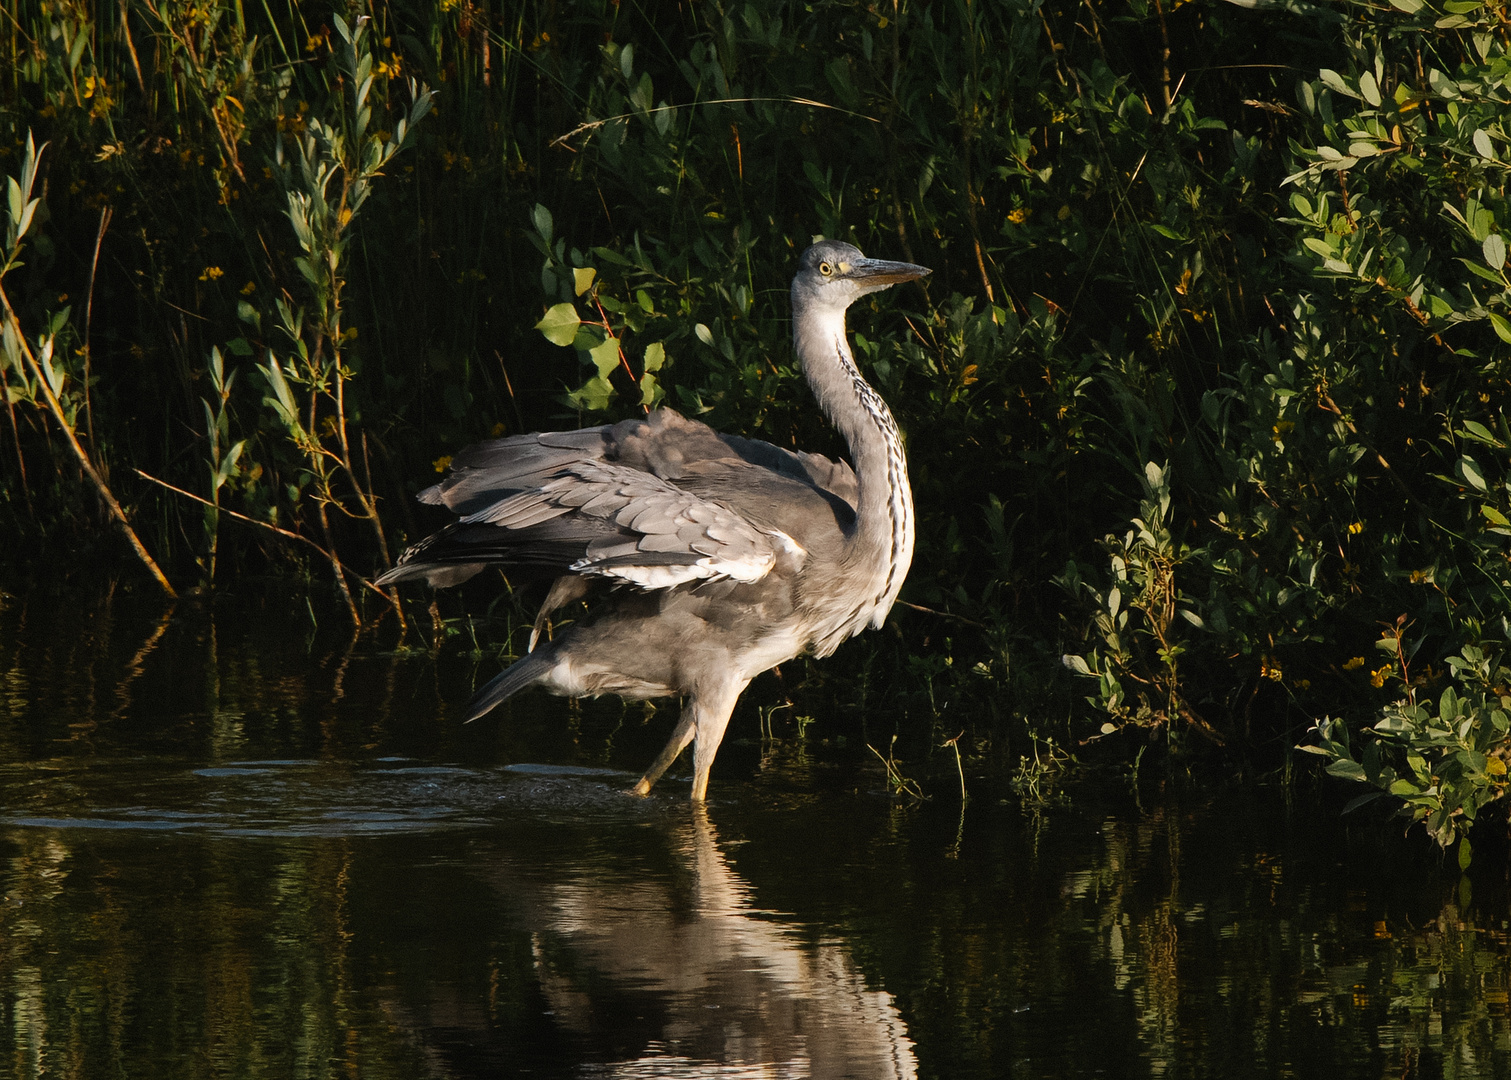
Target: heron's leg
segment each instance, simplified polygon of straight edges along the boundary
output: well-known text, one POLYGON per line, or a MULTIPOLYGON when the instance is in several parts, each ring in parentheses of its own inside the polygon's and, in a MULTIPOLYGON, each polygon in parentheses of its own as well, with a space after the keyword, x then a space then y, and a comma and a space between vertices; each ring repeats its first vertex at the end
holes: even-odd
POLYGON ((684 706, 680 719, 666 745, 631 791, 636 795, 645 796, 696 734, 697 717, 696 699, 692 699, 684 706))
POLYGON ((734 685, 719 688, 717 692, 705 693, 699 703, 694 750, 694 775, 691 796, 693 802, 700 803, 705 800, 710 770, 726 729, 734 706, 740 694, 748 684, 747 679, 734 685))

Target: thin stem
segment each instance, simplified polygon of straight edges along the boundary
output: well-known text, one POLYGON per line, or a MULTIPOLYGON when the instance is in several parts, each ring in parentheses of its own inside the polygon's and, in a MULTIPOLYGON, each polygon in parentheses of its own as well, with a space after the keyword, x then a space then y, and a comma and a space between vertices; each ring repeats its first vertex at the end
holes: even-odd
POLYGON ((41 388, 49 408, 73 451, 82 469, 91 480, 139 559, 169 597, 177 599, 177 595, 171 584, 147 551, 131 526, 124 512, 72 430, 56 396, 21 330, 19 321, 4 288, 0 285, 0 302, 13 326, 24 357, 41 388))
MULTIPOLYGON (((333 556, 323 547, 306 536, 232 510, 221 508, 220 512, 234 519, 272 532, 282 537, 307 545, 324 558, 332 560, 333 556)), ((139 476, 168 490, 207 506, 214 505, 209 500, 137 469, 133 469, 139 476)), ((365 578, 343 567, 362 585, 392 603, 391 598, 365 578)))
POLYGON ((85 369, 83 385, 87 432, 91 450, 97 450, 92 412, 92 403, 90 390, 91 374, 90 330, 92 322, 92 303, 99 255, 104 235, 113 213, 109 205, 101 208, 101 216, 92 258, 88 282, 83 347, 85 369))
POLYGON ((25 462, 19 435, 19 429, 15 414, 14 405, 9 396, 7 380, 0 380, 0 396, 4 396, 9 421, 12 432, 23 492, 30 516, 35 523, 36 517, 28 482, 25 462))

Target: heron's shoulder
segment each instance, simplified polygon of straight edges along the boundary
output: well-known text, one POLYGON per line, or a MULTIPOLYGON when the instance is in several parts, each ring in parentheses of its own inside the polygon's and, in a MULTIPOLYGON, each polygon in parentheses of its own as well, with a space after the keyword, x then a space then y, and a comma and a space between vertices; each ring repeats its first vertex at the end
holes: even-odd
MULTIPOLYGON (((752 466, 783 478, 816 487, 837 496, 854 507, 857 495, 856 477, 848 464, 819 455, 789 450, 761 440, 721 433, 697 420, 688 418, 669 408, 659 409, 642 418, 629 419, 605 430, 605 459, 678 483, 690 470, 726 465, 733 467, 752 466)), ((741 474, 747 483, 759 482, 759 477, 749 472, 741 474)))
POLYGON ((625 420, 606 429, 605 460, 654 475, 666 480, 676 480, 688 463, 727 457, 730 453, 716 432, 706 424, 684 417, 673 409, 661 408, 644 417, 625 420))
POLYGON ((744 462, 764 469, 779 476, 807 484, 839 497, 853 508, 858 498, 858 486, 855 475, 848 463, 834 460, 819 454, 788 450, 764 441, 726 435, 720 438, 733 454, 744 462))

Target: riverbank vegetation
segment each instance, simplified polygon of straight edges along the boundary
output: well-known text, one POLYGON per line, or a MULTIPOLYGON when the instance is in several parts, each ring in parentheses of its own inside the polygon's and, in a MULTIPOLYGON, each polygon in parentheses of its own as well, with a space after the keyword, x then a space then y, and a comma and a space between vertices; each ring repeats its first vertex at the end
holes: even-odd
MULTIPOLYGON (((483 591, 427 602, 380 594, 367 583, 430 527, 411 497, 466 442, 496 434, 617 419, 662 401, 732 432, 839 453, 786 347, 786 290, 796 255, 818 233, 935 268, 928 282, 852 315, 858 353, 905 429, 922 531, 913 574, 889 629, 769 691, 771 700, 843 678, 850 701, 896 703, 905 737, 938 753, 948 791, 962 751, 1016 770, 1029 797, 1070 758, 1209 754, 1224 768, 1291 768, 1290 747, 1314 750, 1326 768, 1451 846, 1506 790, 1511 429, 1505 416, 1511 319, 1506 241, 1508 33, 1499 8, 1473 0, 1355 4, 855 2, 665 5, 467 0, 346 6, 251 0, 6 1, 0 35, 0 170, 7 174, 0 519, 9 589, 109 563, 144 589, 212 591, 250 573, 315 576, 337 590, 352 623, 412 644, 475 628, 495 597, 483 591)), ((502 617, 491 638, 502 653, 517 645, 502 617)))

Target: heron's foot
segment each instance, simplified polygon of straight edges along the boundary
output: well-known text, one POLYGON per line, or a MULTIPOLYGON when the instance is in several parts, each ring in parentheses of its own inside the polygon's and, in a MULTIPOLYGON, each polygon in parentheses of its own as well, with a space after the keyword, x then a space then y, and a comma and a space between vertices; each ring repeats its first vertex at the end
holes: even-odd
POLYGON ((630 789, 630 793, 636 796, 643 797, 648 796, 655 781, 647 777, 643 777, 630 789))

